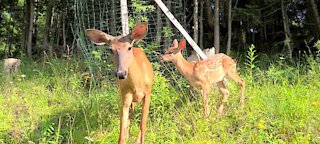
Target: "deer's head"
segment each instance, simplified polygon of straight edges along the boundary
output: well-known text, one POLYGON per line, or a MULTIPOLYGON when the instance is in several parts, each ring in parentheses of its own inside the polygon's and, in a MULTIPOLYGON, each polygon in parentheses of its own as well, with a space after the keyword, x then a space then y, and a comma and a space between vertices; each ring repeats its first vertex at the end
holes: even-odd
POLYGON ((182 53, 179 52, 184 49, 186 45, 186 41, 184 38, 180 43, 180 45, 177 40, 177 39, 175 39, 169 48, 165 51, 164 55, 162 55, 161 60, 166 62, 169 61, 176 61, 178 59, 178 55, 182 53))
POLYGON ((128 75, 128 69, 134 57, 133 51, 132 49, 134 41, 142 39, 146 34, 148 30, 147 23, 143 22, 144 23, 140 23, 135 26, 130 34, 125 36, 117 36, 115 37, 107 34, 99 30, 93 29, 87 29, 86 32, 87 37, 95 44, 98 45, 108 45, 112 50, 114 57, 115 55, 116 61, 116 74, 119 79, 125 79, 128 75))

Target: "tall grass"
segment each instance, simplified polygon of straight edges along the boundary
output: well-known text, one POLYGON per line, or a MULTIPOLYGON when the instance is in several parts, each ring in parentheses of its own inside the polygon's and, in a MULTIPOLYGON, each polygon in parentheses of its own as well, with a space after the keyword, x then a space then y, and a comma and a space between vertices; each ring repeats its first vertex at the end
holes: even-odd
MULTIPOLYGON (((230 91, 230 97, 227 103, 223 117, 219 119, 215 117, 218 104, 220 103, 221 96, 214 90, 211 95, 211 116, 203 119, 201 99, 199 95, 188 87, 186 81, 181 77, 176 77, 175 83, 170 82, 170 78, 166 77, 162 71, 156 71, 146 135, 145 143, 250 143, 320 143, 320 92, 320 60, 319 55, 307 57, 305 63, 294 66, 287 65, 284 60, 279 60, 263 70, 256 66, 252 66, 258 58, 253 47, 248 55, 253 59, 248 59, 248 64, 240 72, 241 77, 247 80, 246 103, 242 113, 238 111, 240 93, 240 89, 232 80, 227 86, 230 91), (189 96, 194 92, 196 96, 189 96)), ((119 95, 116 82, 111 77, 107 77, 106 82, 99 85, 92 85, 90 89, 83 86, 81 82, 81 77, 86 67, 80 62, 75 60, 54 60, 37 62, 24 60, 18 73, 8 75, 1 73, 0 80, 0 142, 7 143, 116 143, 119 135, 119 95)), ((138 135, 141 112, 141 107, 139 104, 131 118, 129 143, 133 143, 138 135)))

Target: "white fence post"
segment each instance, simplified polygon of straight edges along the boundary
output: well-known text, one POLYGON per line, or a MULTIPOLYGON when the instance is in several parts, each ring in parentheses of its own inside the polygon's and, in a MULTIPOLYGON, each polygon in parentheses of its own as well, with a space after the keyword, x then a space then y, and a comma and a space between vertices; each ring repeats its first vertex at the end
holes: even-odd
POLYGON ((192 47, 199 55, 202 59, 206 59, 207 57, 200 48, 194 41, 182 26, 177 20, 174 16, 165 5, 161 0, 154 0, 158 5, 161 9, 166 15, 169 19, 182 34, 186 39, 192 47))
POLYGON ((129 30, 128 17, 128 13, 127 0, 122 0, 120 1, 121 11, 121 17, 122 31, 123 35, 127 35, 129 34, 129 30))

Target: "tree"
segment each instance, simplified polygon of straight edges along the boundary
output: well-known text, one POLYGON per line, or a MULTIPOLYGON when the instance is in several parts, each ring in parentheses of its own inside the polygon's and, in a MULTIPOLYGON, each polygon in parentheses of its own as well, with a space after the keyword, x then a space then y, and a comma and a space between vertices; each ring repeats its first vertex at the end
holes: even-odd
POLYGON ((203 19, 204 14, 203 16, 204 8, 204 3, 202 0, 200 3, 200 19, 199 22, 200 20, 199 24, 200 26, 199 25, 200 32, 200 36, 199 40, 200 48, 204 49, 203 39, 204 31, 203 32, 204 28, 203 19))
POLYGON ((219 53, 220 49, 220 36, 219 32, 220 34, 219 17, 219 0, 215 0, 214 7, 214 46, 216 50, 216 53, 219 53))
POLYGON ((159 6, 157 6, 157 11, 156 9, 157 17, 156 15, 157 21, 156 36, 156 41, 159 46, 161 42, 162 23, 162 19, 161 14, 162 12, 159 6))
POLYGON ((26 3, 28 10, 29 8, 29 17, 28 21, 27 25, 28 23, 27 35, 26 40, 27 38, 27 55, 30 59, 32 56, 32 40, 33 34, 34 18, 34 0, 27 0, 26 2, 28 3, 26 3))
POLYGON ((316 24, 318 36, 319 39, 320 35, 320 18, 319 13, 317 7, 317 3, 313 0, 308 0, 309 4, 310 3, 312 9, 313 17, 314 15, 314 20, 316 24))
MULTIPOLYGON (((208 34, 206 38, 207 38, 207 41, 212 42, 214 39, 214 33, 213 35, 214 31, 213 33, 214 27, 214 21, 213 16, 214 18, 212 11, 212 5, 211 0, 206 0, 205 3, 205 7, 206 7, 205 11, 206 15, 207 29, 208 34)), ((205 47, 210 47, 214 46, 210 43, 208 44, 211 44, 205 47)))
POLYGON ((232 15, 231 17, 232 11, 232 0, 228 0, 228 33, 227 48, 227 55, 231 54, 230 53, 231 47, 231 40, 232 32, 231 34, 232 28, 232 15))
MULTIPOLYGON (((167 27, 169 31, 173 31, 171 23, 171 22, 166 16, 166 27, 167 27)), ((167 0, 165 4, 166 4, 167 8, 171 11, 172 11, 172 0, 167 0)), ((164 42, 165 43, 165 47, 169 47, 169 43, 170 44, 172 40, 170 38, 166 38, 164 42)))
POLYGON ((47 4, 49 5, 47 5, 46 14, 46 19, 44 29, 43 44, 43 45, 45 48, 49 48, 49 54, 51 58, 53 54, 52 47, 49 43, 50 43, 50 35, 51 25, 52 15, 53 5, 51 0, 49 0, 47 4))
POLYGON ((199 28, 198 17, 198 0, 194 0, 193 16, 193 21, 194 25, 193 28, 194 33, 193 34, 193 38, 196 44, 197 43, 198 43, 199 28))
POLYGON ((292 38, 289 26, 289 21, 287 13, 286 14, 285 4, 284 0, 281 0, 281 8, 283 21, 283 25, 284 29, 285 37, 284 43, 285 47, 288 51, 288 57, 291 62, 292 60, 292 49, 291 42, 292 38))
POLYGON ((111 12, 109 13, 110 15, 110 21, 109 19, 110 23, 110 27, 114 27, 110 29, 110 31, 112 35, 116 35, 117 33, 116 34, 116 29, 113 28, 116 27, 116 13, 114 9, 116 8, 115 1, 116 0, 112 0, 109 2, 111 2, 110 6, 111 8, 111 12))
POLYGON ((122 22, 121 20, 122 25, 123 35, 125 35, 129 34, 129 30, 128 19, 128 15, 127 4, 127 0, 122 0, 120 1, 121 5, 121 18, 122 22))

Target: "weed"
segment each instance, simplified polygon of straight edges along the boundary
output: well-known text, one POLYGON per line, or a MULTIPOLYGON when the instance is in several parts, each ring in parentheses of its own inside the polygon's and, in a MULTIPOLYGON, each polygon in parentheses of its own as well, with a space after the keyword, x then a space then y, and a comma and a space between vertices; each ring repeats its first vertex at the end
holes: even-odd
MULTIPOLYGON (((214 113, 207 119, 202 118, 201 103, 198 93, 190 97, 190 88, 185 80, 178 74, 167 67, 163 68, 159 63, 152 63, 156 69, 152 94, 152 98, 145 139, 146 143, 319 143, 320 108, 319 59, 315 56, 309 57, 305 64, 299 65, 299 69, 295 66, 288 65, 280 60, 261 70, 255 63, 257 56, 252 45, 248 52, 247 68, 241 72, 246 80, 251 80, 246 90, 248 97, 243 113, 238 112, 239 99, 238 95, 239 90, 233 81, 228 85, 231 94, 225 110, 225 115, 220 119, 216 119, 214 113)), ((0 143, 116 143, 119 135, 119 94, 117 84, 111 80, 106 81, 103 85, 91 85, 89 89, 84 88, 81 82, 81 75, 86 67, 76 60, 63 60, 54 59, 44 62, 35 62, 28 60, 22 60, 21 69, 18 73, 9 75, 0 74, 0 143)), ((133 143, 136 138, 131 136, 138 135, 141 106, 136 105, 136 113, 131 116, 130 136, 127 143, 133 143)), ((211 111, 215 111, 217 106, 215 97, 211 97, 211 111)), ((111 75, 106 79, 114 79, 111 75)))

